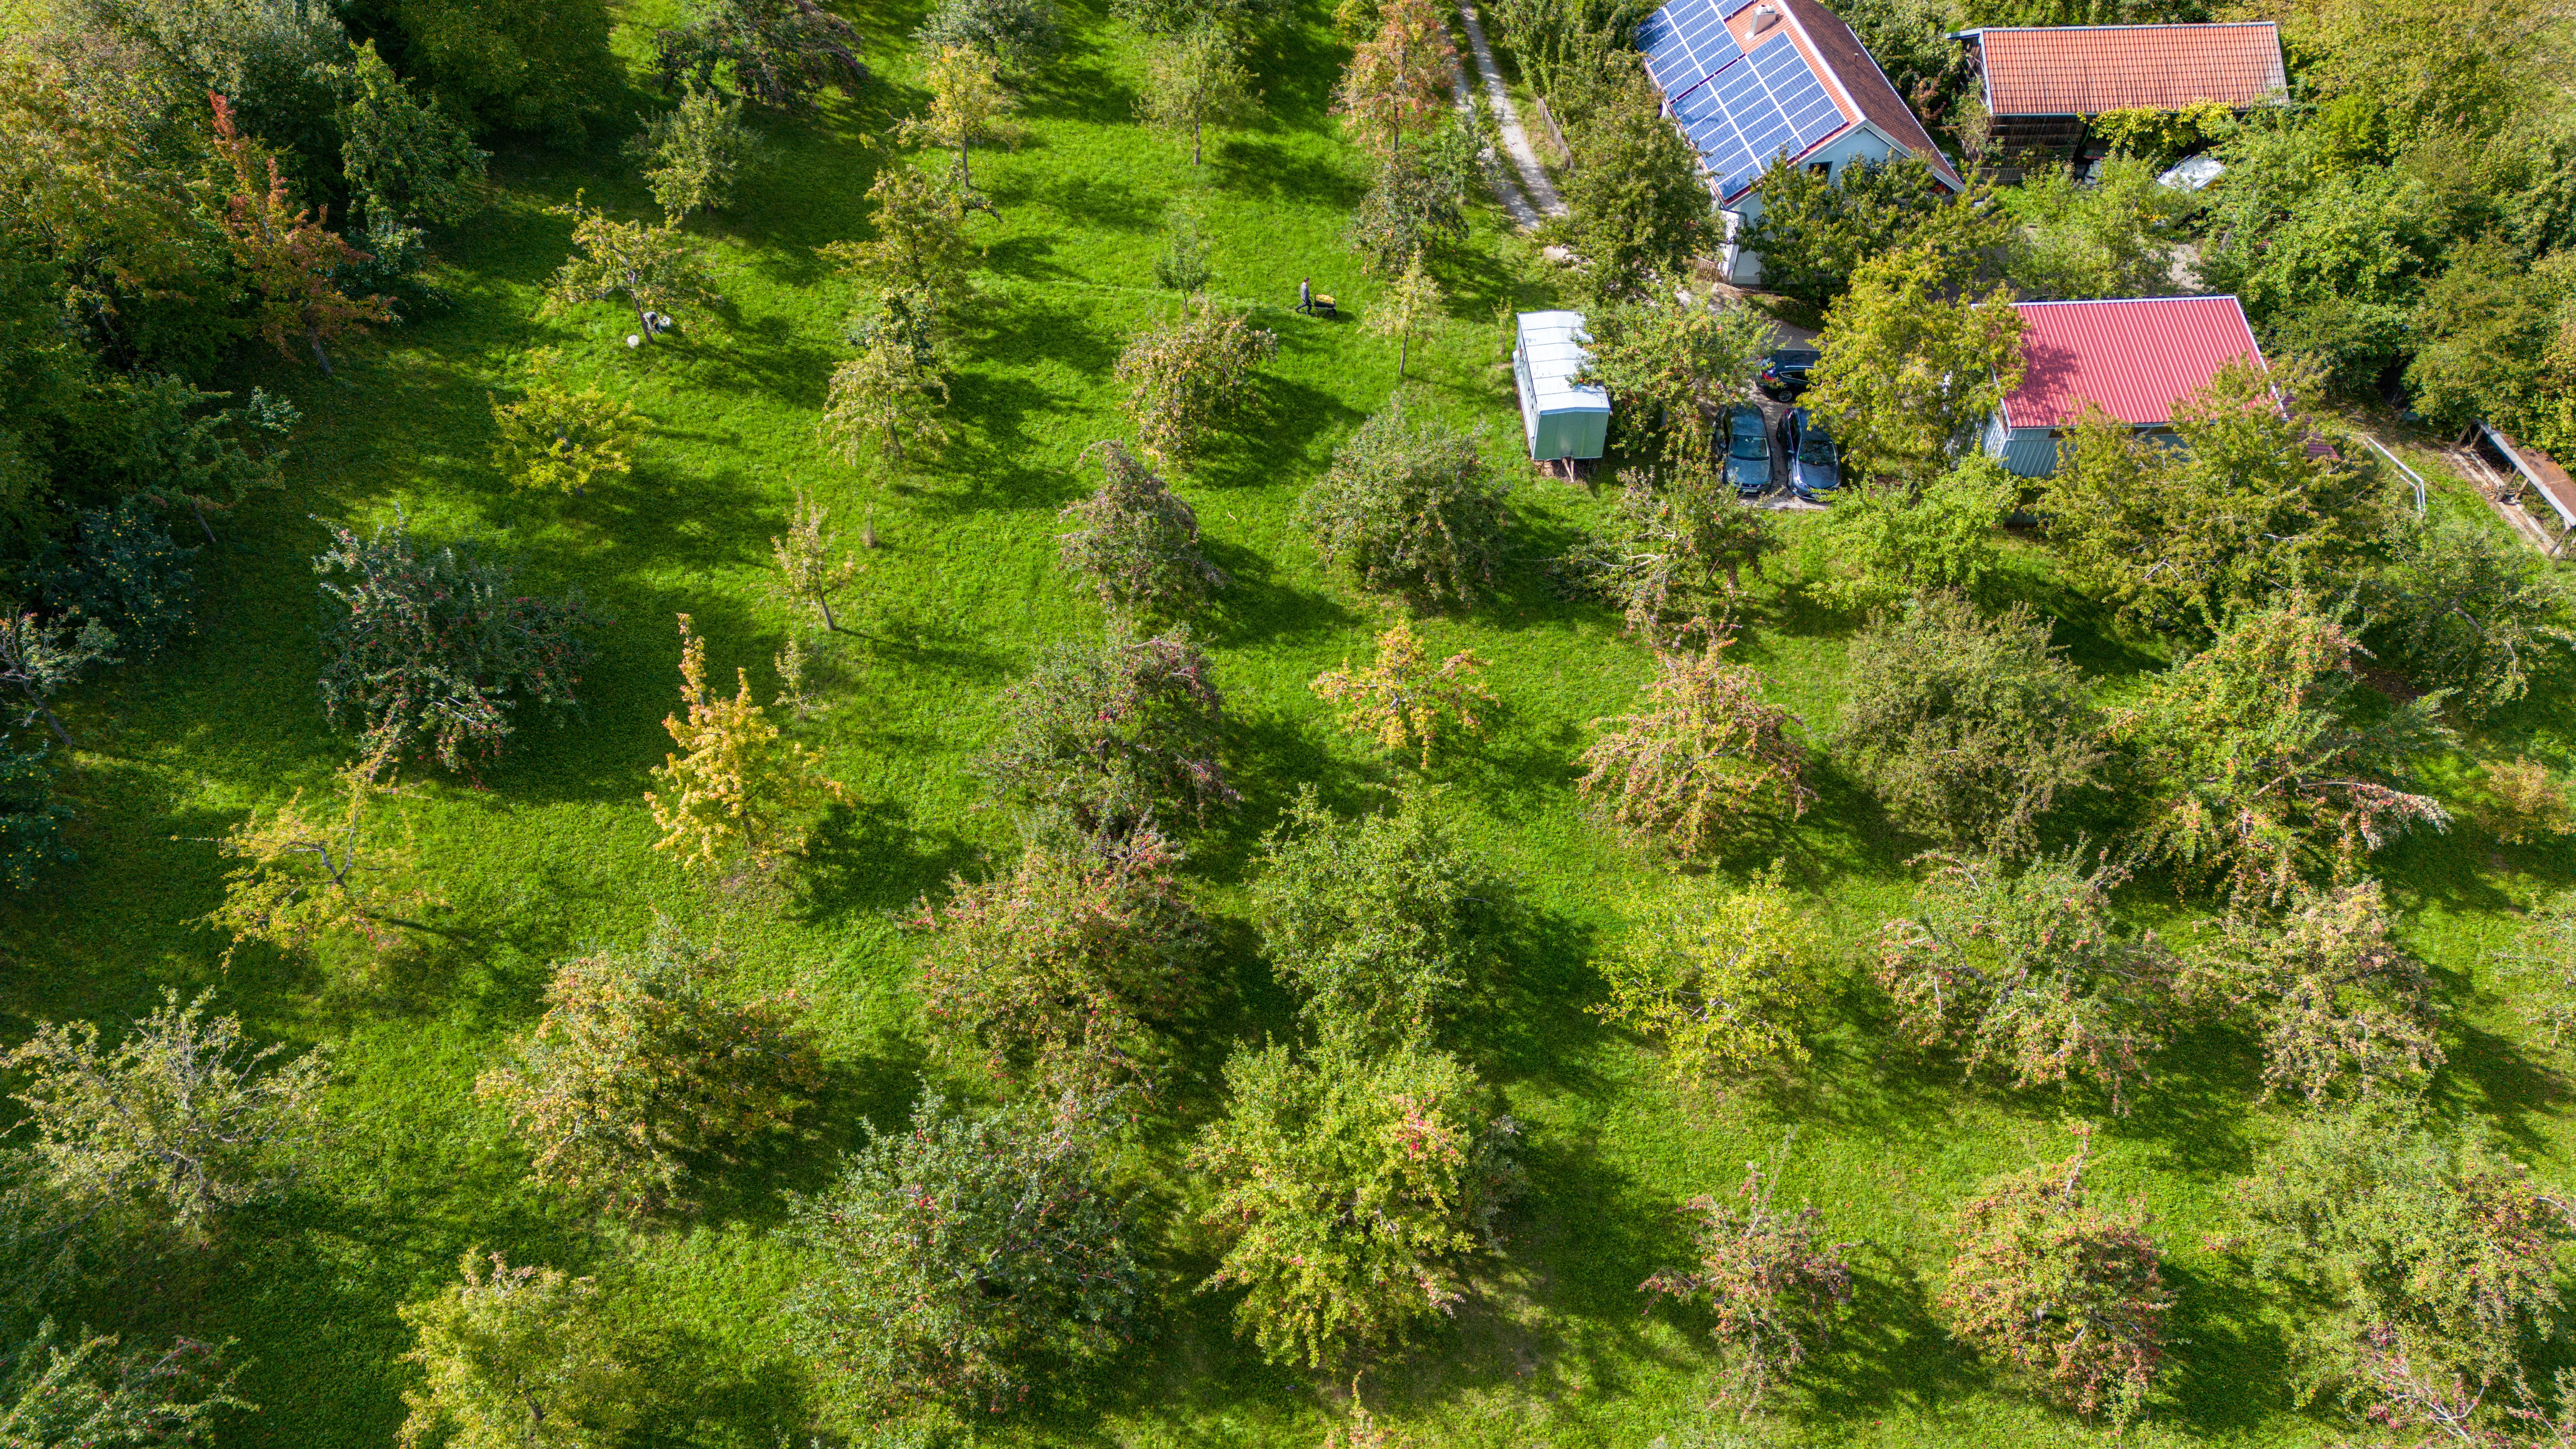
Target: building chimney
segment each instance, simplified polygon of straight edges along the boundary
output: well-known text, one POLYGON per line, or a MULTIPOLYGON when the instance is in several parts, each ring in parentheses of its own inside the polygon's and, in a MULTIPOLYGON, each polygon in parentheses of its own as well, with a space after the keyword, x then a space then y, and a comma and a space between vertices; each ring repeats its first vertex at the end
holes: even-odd
POLYGON ((1765 3, 1755 7, 1752 34, 1760 35, 1779 22, 1781 17, 1780 11, 1775 5, 1765 3))

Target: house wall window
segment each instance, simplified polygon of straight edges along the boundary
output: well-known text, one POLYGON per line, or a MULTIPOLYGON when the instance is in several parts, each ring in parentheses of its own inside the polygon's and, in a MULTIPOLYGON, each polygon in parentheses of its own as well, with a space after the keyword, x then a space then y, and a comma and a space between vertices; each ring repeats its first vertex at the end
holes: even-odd
POLYGON ((1807 169, 1810 174, 1820 179, 1829 179, 1831 174, 1831 163, 1827 161, 1817 161, 1809 164, 1807 169))

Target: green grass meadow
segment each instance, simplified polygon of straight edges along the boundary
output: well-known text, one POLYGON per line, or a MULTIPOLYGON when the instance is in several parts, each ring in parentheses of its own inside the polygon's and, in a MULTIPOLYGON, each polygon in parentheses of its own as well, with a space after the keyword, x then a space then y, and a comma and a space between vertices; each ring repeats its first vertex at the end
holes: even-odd
MULTIPOLYGON (((1360 330, 1375 293, 1337 239, 1364 169, 1325 112, 1343 56, 1321 16, 1257 59, 1268 119, 1209 137, 1207 165, 1131 120, 1139 52, 1094 0, 1072 0, 1073 44, 1027 92, 1022 145, 975 161, 1000 217, 976 222, 983 293, 952 377, 954 445, 910 472, 831 461, 813 432, 852 296, 812 249, 862 232, 880 136, 912 109, 909 3, 859 9, 877 85, 812 122, 767 121, 772 161, 722 215, 702 219, 728 307, 640 350, 611 305, 548 323, 534 315, 571 224, 548 210, 579 191, 627 216, 650 209, 611 122, 588 154, 510 150, 495 158, 496 205, 440 245, 452 308, 347 348, 337 381, 248 353, 230 386, 283 389, 306 411, 285 487, 219 520, 198 637, 157 662, 108 671, 71 701, 78 864, 0 907, 0 1002, 13 1040, 40 1019, 137 1017, 167 989, 215 987, 258 1037, 329 1046, 339 1066, 328 1147, 288 1200, 246 1212, 197 1260, 135 1267, 62 1315, 141 1335, 235 1339, 251 1401, 225 1443, 343 1449, 389 1443, 409 1376, 396 1306, 447 1284, 470 1247, 598 1275, 671 1391, 637 1442, 775 1449, 815 1402, 776 1313, 798 1264, 772 1241, 784 1191, 820 1188, 863 1120, 898 1125, 931 1064, 913 1023, 906 909, 1016 849, 1008 816, 983 809, 966 764, 994 727, 993 697, 1051 641, 1100 631, 1104 617, 1054 569, 1056 511, 1094 485, 1081 451, 1125 431, 1111 369, 1126 336, 1176 309, 1151 276, 1167 206, 1201 213, 1224 298, 1282 336, 1250 426, 1176 480, 1235 585, 1197 623, 1232 711, 1244 810, 1196 844, 1189 869, 1224 943, 1214 1003, 1179 1034, 1173 1078, 1129 1156, 1165 1303, 1123 1359, 974 1431, 996 1445, 1317 1445, 1344 1388, 1266 1365, 1232 1333, 1230 1297, 1195 1291, 1214 1263, 1177 1164, 1234 1043, 1293 1029, 1241 904, 1252 847, 1301 783, 1354 810, 1388 770, 1333 729, 1306 682, 1367 649, 1388 608, 1324 572, 1291 521, 1294 498, 1395 386, 1395 345, 1360 330), (401 512, 427 537, 477 539, 520 558, 531 590, 578 588, 609 618, 576 722, 524 718, 513 755, 477 776, 415 775, 395 806, 452 933, 395 966, 241 949, 191 922, 219 900, 218 836, 247 811, 328 787, 354 742, 326 729, 317 698, 316 518, 373 526, 401 512), (630 1229, 525 1186, 525 1159, 471 1089, 508 1034, 535 1021, 549 963, 596 944, 640 941, 660 913, 727 947, 739 990, 797 989, 828 1047, 832 1084, 800 1134, 708 1176, 696 1215, 630 1229), (720 680, 741 666, 766 698, 791 615, 765 592, 769 539, 800 487, 829 505, 847 538, 875 519, 855 636, 837 640, 802 733, 854 793, 782 887, 714 889, 659 857, 643 795, 678 700, 676 613, 692 614, 720 680), (489 462, 490 406, 545 344, 632 399, 659 427, 638 472, 569 501, 513 495, 489 462), (1338 324, 1288 311, 1303 275, 1345 303, 1338 324)), ((1515 561, 1492 596, 1421 624, 1434 650, 1475 649, 1500 704, 1487 736, 1439 765, 1451 802, 1530 908, 1507 965, 1447 1032, 1526 1124, 1531 1192, 1455 1323, 1367 1381, 1368 1403, 1419 1445, 1635 1446, 1715 1427, 1704 1329, 1635 1291, 1686 1247, 1677 1206, 1733 1187, 1794 1126, 1783 1196, 1811 1198, 1853 1250, 1863 1286, 1839 1340, 1784 1395, 1762 1443, 1869 1446, 2072 1445, 2102 1433, 2031 1402, 1945 1338, 1933 1306, 1948 1210, 1984 1176, 2071 1151, 2063 1117, 2099 1121, 2097 1186, 2150 1204, 2182 1299, 2161 1401, 2130 1443, 2328 1444, 2358 1428, 2291 1404, 2279 1305, 2202 1240, 2226 1225, 2222 1189, 2271 1130, 2252 1043, 2218 1031, 2178 1039, 2126 1118, 2086 1094, 1995 1092, 1896 1042, 1864 968, 1867 935, 1907 894, 1910 841, 1828 763, 1817 810, 1727 867, 1739 873, 1781 857, 1839 951, 1800 1074, 1718 1095, 1676 1094, 1641 1044, 1597 1024, 1589 953, 1658 870, 1587 819, 1572 790, 1588 720, 1626 708, 1653 662, 1607 609, 1552 596, 1539 568, 1602 501, 1523 472, 1500 310, 1553 304, 1544 271, 1486 205, 1433 342, 1415 350, 1414 404, 1481 425, 1514 491, 1515 561)), ((2547 1180, 2570 1178, 2565 1084, 2501 1001, 2483 961, 2535 893, 2576 878, 2576 853, 2505 847, 2467 824, 2390 849, 2379 864, 2450 1009, 2442 1108, 2491 1121, 2547 1180)), ((1850 618, 1769 592, 1740 648, 1820 741, 1836 719, 1850 618)), ((2017 542, 2009 586, 2060 618, 2060 638, 2113 695, 2158 662, 2051 580, 2043 554, 2017 542)), ((2500 722, 2480 749, 2566 760, 2554 699, 2500 722)), ((2155 884, 2132 888, 2141 918, 2181 924, 2191 913, 2155 884)), ((630 61, 661 14, 638 4, 621 21, 630 61)), ((2118 801, 2084 802, 2069 829, 2111 830, 2118 801)))

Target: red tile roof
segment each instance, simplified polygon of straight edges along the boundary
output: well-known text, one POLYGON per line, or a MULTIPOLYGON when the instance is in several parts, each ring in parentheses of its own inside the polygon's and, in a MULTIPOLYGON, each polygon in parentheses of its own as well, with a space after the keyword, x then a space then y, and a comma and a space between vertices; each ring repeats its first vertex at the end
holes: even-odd
POLYGON ((2002 405, 2005 422, 2011 428, 2049 428, 2070 426, 2093 402, 2135 427, 2171 423, 2177 403, 2209 381, 2226 362, 2249 356, 2259 363, 2262 357, 2236 297, 2220 296, 2013 304, 2023 319, 2024 380, 2002 405))
MULTIPOLYGON (((2271 22, 2246 23, 1978 29, 1961 33, 1976 37, 1987 108, 1992 115, 2097 115, 2110 110, 2140 108, 2178 109, 2209 100, 2243 109, 2285 92, 2286 80, 2277 26, 2271 22)), ((2393 16, 2392 23, 2417 23, 2393 16)))
POLYGON ((1836 98, 1847 118, 1856 110, 1879 131, 1923 161, 1954 191, 1963 184, 1940 149, 1846 22, 1816 0, 1782 0, 1808 53, 1841 92, 1836 98))

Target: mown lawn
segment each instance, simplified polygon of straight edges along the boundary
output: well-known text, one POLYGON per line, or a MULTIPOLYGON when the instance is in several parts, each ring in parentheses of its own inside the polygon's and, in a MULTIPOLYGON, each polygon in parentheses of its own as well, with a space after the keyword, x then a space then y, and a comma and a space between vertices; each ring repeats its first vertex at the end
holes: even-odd
MULTIPOLYGON (((773 166, 708 221, 729 314, 635 353, 611 307, 549 325, 533 316, 570 224, 547 209, 576 193, 631 214, 649 204, 608 135, 588 154, 506 153, 496 207, 443 245, 452 309, 350 350, 337 383, 250 357, 237 381, 290 391, 309 419, 284 490, 222 520, 200 637, 171 658, 110 673, 74 701, 80 864, 0 910, 10 1034, 41 1018, 137 1016, 166 988, 212 987, 263 1036, 330 1045, 341 1067, 328 1152, 289 1202, 246 1215, 199 1261, 130 1272, 77 1310, 99 1326, 237 1340, 257 1414, 228 1443, 381 1446, 402 1417, 399 1304, 441 1286, 473 1246, 598 1274, 674 1389, 646 1442, 774 1447, 810 1402, 773 1310, 797 1265, 771 1242, 783 1189, 815 1189, 864 1121, 898 1124, 928 1071, 909 1001, 905 908, 1014 848, 1010 821, 981 809, 965 764, 992 729, 991 699, 1045 645, 1104 625, 1053 569, 1055 510, 1090 487, 1079 452, 1123 430, 1110 369, 1125 336, 1175 307, 1151 279, 1166 207, 1196 206, 1214 240, 1219 294, 1282 334, 1253 426, 1179 481, 1236 585, 1199 625, 1233 712, 1245 810, 1199 845, 1190 870, 1224 925, 1219 1000, 1182 1035, 1174 1080, 1129 1158, 1165 1275, 1164 1310, 1127 1359, 981 1431, 998 1443, 1316 1444, 1340 1390, 1267 1366, 1234 1339, 1176 1164, 1233 1043, 1292 1029, 1240 904, 1249 850, 1302 782, 1355 809, 1385 769, 1332 731, 1305 682, 1366 648, 1388 611, 1322 571, 1289 520, 1294 497, 1394 385, 1394 348, 1359 331, 1374 295, 1336 239, 1363 172, 1324 112, 1342 55, 1319 19, 1259 62, 1269 121, 1212 138, 1206 167, 1130 120, 1138 54, 1091 0, 1076 0, 1076 43, 1028 95, 1025 143, 976 164, 1001 216, 981 223, 983 294, 954 381, 955 446, 914 473, 832 463, 812 434, 849 297, 811 249, 859 233, 888 118, 910 108, 907 5, 859 14, 882 83, 814 124, 772 124, 773 166), (220 893, 213 837, 248 810, 326 786, 353 744, 326 731, 316 697, 315 517, 371 525, 402 512, 426 535, 477 538, 522 558, 531 588, 578 587, 611 619, 578 723, 525 722, 516 755, 477 778, 416 778, 398 809, 455 933, 395 968, 240 951, 191 924, 220 893), (660 913, 729 947, 741 990, 794 985, 828 1041, 834 1079, 807 1135, 713 1176, 698 1216, 630 1232, 522 1186, 523 1160, 471 1089, 504 1036, 534 1020, 548 963, 592 944, 640 940, 660 913), (693 614, 720 677, 742 665, 765 694, 790 615, 764 592, 768 542, 797 488, 877 530, 856 637, 839 643, 806 734, 856 795, 783 890, 708 889, 657 856, 642 794, 677 696, 675 613, 693 614), (487 393, 515 385, 527 350, 550 343, 631 396, 661 430, 639 473, 575 501, 513 497, 490 466, 487 393), (1345 300, 1339 325, 1288 312, 1299 275, 1345 300)), ((1802 1074, 1722 1096, 1676 1096, 1636 1044, 1596 1025, 1588 951, 1655 872, 1584 818, 1571 789, 1587 720, 1624 708, 1652 661, 1605 610, 1552 596, 1539 567, 1599 505, 1581 490, 1531 479, 1516 492, 1516 560, 1492 597, 1423 625, 1435 649, 1475 648, 1502 703, 1488 738, 1441 767, 1456 808, 1531 908, 1508 965, 1449 1033, 1527 1125, 1531 1191, 1477 1301, 1366 1392, 1420 1443, 1639 1446, 1700 1428, 1711 1381, 1698 1327, 1647 1306, 1634 1285, 1684 1246, 1674 1210, 1797 1132, 1785 1193, 1813 1198, 1856 1249, 1864 1289, 1841 1340, 1784 1400, 1776 1442, 1851 1445, 2071 1444, 2093 1432, 2029 1404, 1943 1337, 1932 1302, 1948 1207, 1984 1175, 2069 1151, 2062 1116, 2101 1120, 2099 1184, 2153 1206, 2183 1300, 2166 1401, 2136 1442, 2325 1443, 2342 1427, 2290 1406, 2276 1309, 2202 1239, 2225 1224, 2221 1191, 2269 1130, 2250 1043, 2220 1032, 2184 1037, 2125 1119, 2090 1097, 1989 1092, 1896 1044, 1863 969, 1865 936, 1904 895, 1912 843, 1828 767, 1820 808, 1730 869, 1782 859, 1843 953, 1802 1074)), ((2568 850, 2510 850, 2467 828, 2388 851, 2383 869, 2453 1009, 2443 1107, 2490 1120, 2551 1179, 2568 1176, 2563 1092, 2480 966, 2520 903, 2576 875, 2568 850)), ((1416 404, 1483 424, 1507 473, 1520 454, 1497 309, 1551 304, 1545 275, 1486 209, 1434 343, 1416 351, 1416 404)), ((1743 648, 1819 740, 1833 727, 1850 620, 1771 590, 1743 648)), ((2158 662, 2049 580, 2044 556, 2018 543, 2008 587, 2060 616, 2062 641, 2116 693, 2158 662)), ((2499 725, 2499 745, 2565 761, 2555 700, 2499 725)), ((2142 885, 2134 908, 2182 928, 2170 891, 2142 885)), ((2107 798, 2067 822, 2100 838, 2119 823, 2107 798)))

